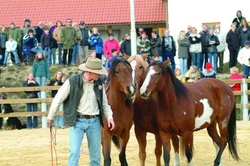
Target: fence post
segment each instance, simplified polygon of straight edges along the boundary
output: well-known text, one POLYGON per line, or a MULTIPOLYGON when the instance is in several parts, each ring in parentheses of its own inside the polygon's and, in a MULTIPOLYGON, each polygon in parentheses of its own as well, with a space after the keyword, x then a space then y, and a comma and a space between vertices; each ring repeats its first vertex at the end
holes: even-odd
POLYGON ((248 107, 247 109, 246 105, 248 102, 248 96, 246 92, 248 89, 248 83, 246 83, 246 79, 242 79, 242 100, 243 110, 242 108, 243 114, 243 121, 248 121, 248 107))
MULTIPOLYGON (((47 128, 48 127, 46 119, 46 116, 42 116, 42 128, 47 128)), ((41 102, 41 112, 47 112, 47 103, 43 102, 42 104, 41 102)), ((46 91, 41 91, 41 98, 46 98, 46 91)))

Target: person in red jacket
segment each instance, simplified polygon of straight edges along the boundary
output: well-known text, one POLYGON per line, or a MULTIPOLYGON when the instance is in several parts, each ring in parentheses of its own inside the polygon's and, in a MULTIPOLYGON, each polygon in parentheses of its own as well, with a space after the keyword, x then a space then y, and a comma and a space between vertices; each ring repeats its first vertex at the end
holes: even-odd
POLYGON ((118 56, 120 53, 120 46, 118 41, 114 38, 114 34, 110 33, 108 39, 105 41, 104 45, 103 50, 106 56, 106 60, 110 59, 112 56, 112 50, 114 49, 118 50, 117 51, 118 56))

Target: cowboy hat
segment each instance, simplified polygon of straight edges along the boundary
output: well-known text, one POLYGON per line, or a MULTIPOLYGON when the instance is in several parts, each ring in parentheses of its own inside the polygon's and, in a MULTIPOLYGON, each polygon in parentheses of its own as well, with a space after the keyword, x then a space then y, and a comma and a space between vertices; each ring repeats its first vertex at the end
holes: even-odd
POLYGON ((102 62, 100 59, 96 58, 89 57, 86 62, 86 63, 79 65, 79 67, 78 68, 83 71, 94 73, 102 75, 105 75, 107 71, 105 71, 107 70, 103 67, 102 62))

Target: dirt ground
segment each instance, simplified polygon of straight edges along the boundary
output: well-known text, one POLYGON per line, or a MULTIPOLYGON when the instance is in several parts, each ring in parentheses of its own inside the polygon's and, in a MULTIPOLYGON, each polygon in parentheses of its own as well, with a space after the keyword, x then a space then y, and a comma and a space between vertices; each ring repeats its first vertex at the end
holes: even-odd
MULTIPOLYGON (((47 166, 52 165, 51 159, 50 142, 50 134, 49 129, 22 129, 24 130, 0 131, 0 166, 47 166)), ((237 126, 238 148, 241 161, 235 162, 229 154, 228 148, 223 152, 222 163, 225 166, 250 166, 250 122, 237 121, 237 126)), ((201 130, 203 131, 196 132, 194 138, 195 152, 193 160, 195 166, 212 166, 215 155, 215 149, 209 136, 207 135, 206 130, 201 130)), ((54 153, 54 165, 56 165, 56 159, 59 166, 67 166, 68 150, 68 138, 69 128, 64 129, 58 129, 56 135, 56 156, 54 153)), ((130 138, 127 149, 127 156, 128 164, 132 166, 139 166, 138 149, 138 145, 132 128, 130 138)), ((153 134, 148 134, 147 139, 148 141, 146 165, 151 166, 155 165, 154 147, 155 143, 153 134)), ((89 160, 88 151, 86 144, 86 139, 83 140, 83 154, 81 155, 79 165, 85 166, 88 165, 89 160)), ((112 165, 119 166, 118 151, 113 145, 112 150, 112 165)), ((181 165, 185 165, 186 161, 184 157, 180 157, 181 165)), ((171 150, 171 164, 173 166, 174 156, 171 150)))

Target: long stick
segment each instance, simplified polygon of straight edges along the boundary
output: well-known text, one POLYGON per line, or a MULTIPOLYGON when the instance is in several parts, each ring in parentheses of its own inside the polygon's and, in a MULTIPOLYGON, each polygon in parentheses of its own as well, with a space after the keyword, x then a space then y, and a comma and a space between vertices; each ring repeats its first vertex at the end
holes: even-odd
POLYGON ((51 162, 52 166, 54 165, 53 162, 53 144, 52 146, 53 142, 52 138, 53 140, 52 135, 52 125, 50 125, 50 141, 51 155, 51 162))

